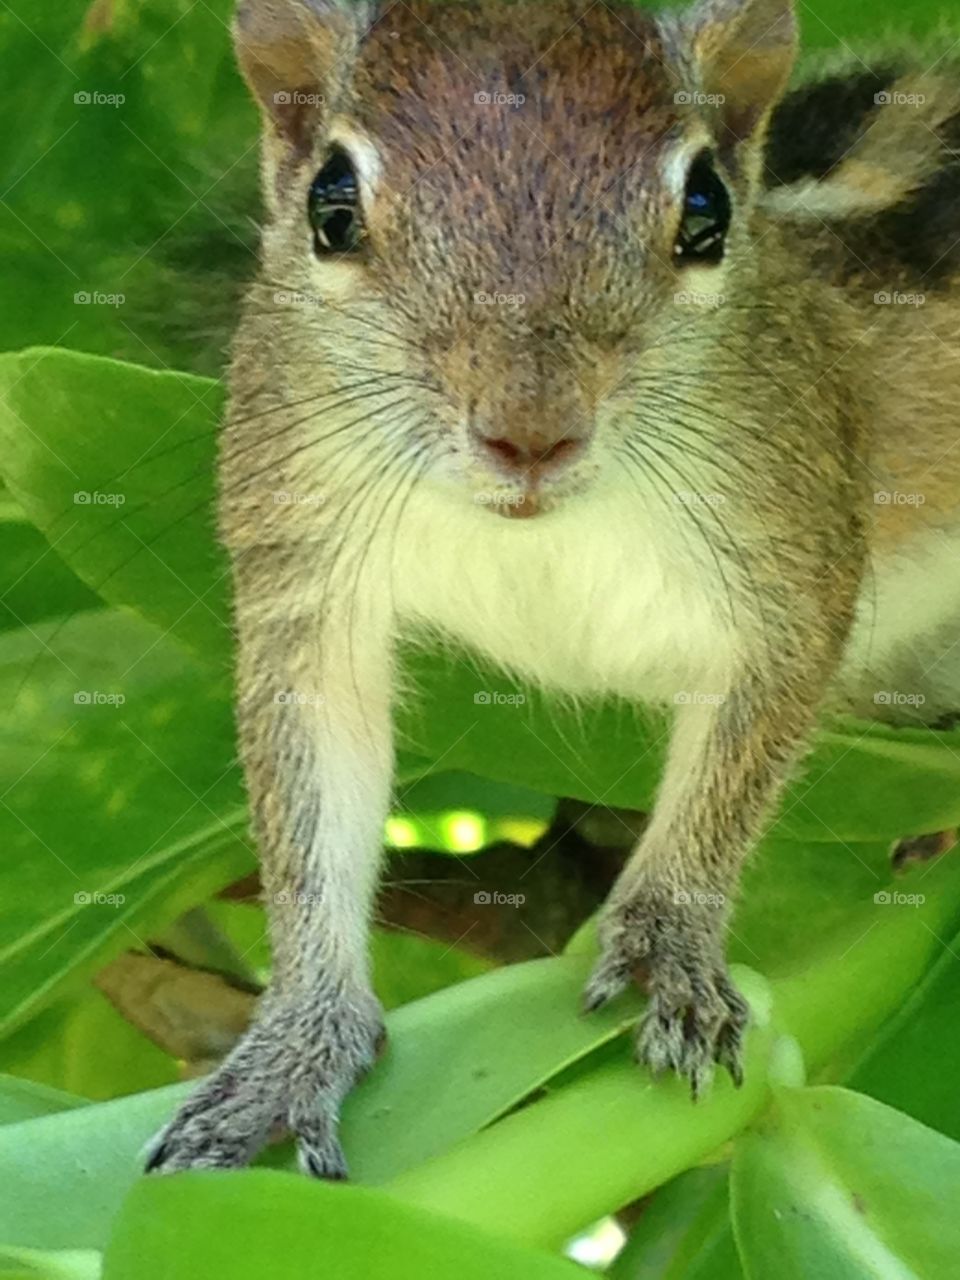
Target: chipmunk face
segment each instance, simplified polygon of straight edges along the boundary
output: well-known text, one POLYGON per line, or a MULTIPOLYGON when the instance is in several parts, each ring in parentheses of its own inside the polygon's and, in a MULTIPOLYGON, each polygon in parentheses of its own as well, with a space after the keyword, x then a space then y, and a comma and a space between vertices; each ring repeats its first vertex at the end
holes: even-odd
POLYGON ((384 433, 400 431, 435 479, 501 497, 489 507, 502 514, 535 515, 616 462, 638 428, 635 404, 672 362, 697 368, 696 331, 707 340, 716 319, 688 298, 722 294, 727 274, 745 257, 756 140, 790 70, 795 35, 789 7, 783 0, 715 0, 684 27, 628 8, 508 3, 394 5, 380 17, 317 0, 251 1, 242 7, 237 32, 242 63, 269 116, 268 171, 275 224, 265 246, 269 272, 322 300, 314 319, 318 360, 393 387, 401 428, 383 418, 384 433))

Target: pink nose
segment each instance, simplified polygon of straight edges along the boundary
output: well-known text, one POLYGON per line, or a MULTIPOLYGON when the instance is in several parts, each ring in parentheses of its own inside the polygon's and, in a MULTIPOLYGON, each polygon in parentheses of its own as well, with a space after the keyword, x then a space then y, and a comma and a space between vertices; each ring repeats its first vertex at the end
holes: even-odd
POLYGON ((490 436, 474 428, 471 434, 481 456, 502 474, 512 479, 528 476, 555 475, 570 466, 583 455, 588 441, 588 436, 569 436, 558 439, 533 434, 522 437, 490 436))

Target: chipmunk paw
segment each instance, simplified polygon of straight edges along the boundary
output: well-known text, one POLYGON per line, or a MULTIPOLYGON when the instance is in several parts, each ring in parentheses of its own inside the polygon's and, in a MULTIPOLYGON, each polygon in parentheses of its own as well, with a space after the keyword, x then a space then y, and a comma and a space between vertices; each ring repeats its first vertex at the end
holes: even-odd
POLYGON ((704 1095, 712 1083, 716 1065, 724 1066, 738 1088, 743 1079, 742 1062, 743 1040, 749 1017, 749 1008, 723 969, 675 967, 662 966, 652 969, 647 985, 650 992, 650 1004, 637 1035, 636 1050, 638 1060, 648 1066, 655 1075, 669 1070, 688 1080, 694 1100, 704 1095))
POLYGON ((383 1039, 382 1014, 373 998, 359 1003, 323 1001, 315 995, 301 1007, 291 1004, 266 1008, 222 1065, 189 1097, 166 1128, 151 1142, 146 1161, 146 1173, 167 1173, 196 1168, 238 1168, 250 1162, 271 1138, 288 1134, 296 1138, 300 1170, 322 1179, 343 1180, 348 1172, 337 1134, 340 1102, 358 1078, 373 1064, 383 1039))
POLYGON ((742 1082, 742 1051, 750 1010, 728 975, 723 956, 723 917, 717 895, 649 891, 613 908, 601 925, 601 957, 587 985, 583 1002, 588 1011, 598 1008, 636 982, 649 994, 650 1002, 636 1037, 636 1057, 656 1074, 671 1071, 689 1080, 693 1098, 701 1097, 710 1086, 717 1064, 725 1068, 738 1087, 742 1082))

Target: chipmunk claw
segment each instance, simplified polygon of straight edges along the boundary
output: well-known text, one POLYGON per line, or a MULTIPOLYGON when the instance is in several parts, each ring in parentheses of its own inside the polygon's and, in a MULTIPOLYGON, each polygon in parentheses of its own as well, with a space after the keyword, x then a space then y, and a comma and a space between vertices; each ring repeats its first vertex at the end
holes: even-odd
POLYGON ((303 1173, 322 1180, 331 1181, 347 1181, 348 1171, 344 1154, 338 1141, 334 1140, 325 1147, 320 1148, 308 1143, 301 1137, 298 1143, 298 1166, 303 1173))
POLYGON ((345 1156, 337 1135, 337 1122, 335 1113, 330 1113, 317 1099, 294 1106, 291 1113, 290 1123, 297 1140, 298 1168, 307 1175, 327 1181, 344 1181, 348 1179, 348 1169, 345 1156))
POLYGON ((582 1013, 587 1014, 595 1012, 629 989, 634 980, 634 976, 630 969, 618 964, 601 960, 594 970, 584 990, 581 1001, 582 1013))
POLYGON ((268 1006, 224 1062, 198 1087, 148 1149, 146 1172, 165 1173, 201 1168, 237 1168, 246 1165, 273 1138, 290 1134, 297 1141, 299 1168, 312 1176, 337 1181, 347 1178, 347 1167, 337 1134, 339 1106, 347 1091, 372 1064, 382 1040, 382 1014, 373 997, 352 1003, 332 1001, 268 1006))
POLYGON ((691 974, 684 972, 667 975, 654 969, 650 980, 651 1002, 637 1035, 636 1050, 638 1060, 657 1075, 669 1070, 689 1081, 692 1097, 696 1100, 708 1093, 718 1065, 726 1068, 737 1088, 743 1083, 742 1058, 743 1039, 749 1016, 748 1006, 724 972, 691 974))
POLYGON ((718 1064, 726 1069, 737 1086, 742 1083, 742 1047, 749 1009, 727 974, 722 955, 722 934, 717 913, 699 907, 690 894, 649 891, 611 909, 601 926, 602 954, 584 991, 583 1006, 587 1012, 600 1008, 635 983, 646 991, 651 999, 636 1036, 636 1058, 656 1075, 671 1072, 689 1081, 694 1100, 708 1092, 718 1064))

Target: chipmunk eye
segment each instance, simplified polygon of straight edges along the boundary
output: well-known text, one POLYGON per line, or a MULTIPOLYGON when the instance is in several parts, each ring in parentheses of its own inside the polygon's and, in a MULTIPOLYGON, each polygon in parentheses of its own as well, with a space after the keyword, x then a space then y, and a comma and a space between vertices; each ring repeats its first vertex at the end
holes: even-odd
POLYGON ((308 216, 314 235, 314 249, 318 256, 348 253, 357 249, 363 238, 364 230, 359 203, 359 191, 356 173, 349 155, 341 148, 335 147, 312 183, 308 199, 308 216))
POLYGON ((726 238, 731 218, 731 203, 728 191, 716 172, 710 152, 703 152, 694 161, 689 172, 684 202, 684 211, 675 247, 675 254, 680 264, 716 264, 723 258, 726 238))

